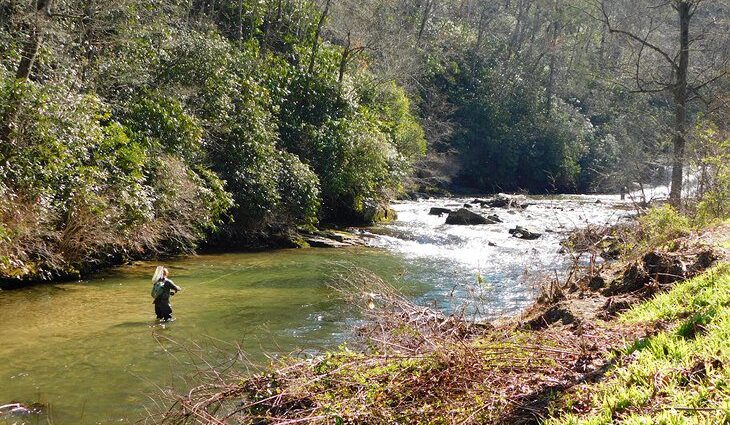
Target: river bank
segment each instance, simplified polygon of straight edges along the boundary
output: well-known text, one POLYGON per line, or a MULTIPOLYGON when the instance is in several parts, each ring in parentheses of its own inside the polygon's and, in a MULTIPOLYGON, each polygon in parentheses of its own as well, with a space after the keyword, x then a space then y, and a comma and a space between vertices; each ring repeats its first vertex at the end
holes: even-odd
MULTIPOLYGON (((601 220, 613 220, 620 216, 621 210, 632 210, 629 202, 617 202, 618 197, 609 195, 563 195, 568 202, 560 202, 561 196, 545 197, 527 197, 523 195, 505 195, 499 194, 494 196, 433 198, 428 196, 420 197, 413 201, 393 201, 393 205, 372 207, 365 215, 365 220, 360 225, 331 223, 320 226, 280 227, 271 224, 265 228, 246 232, 239 230, 228 232, 224 229, 217 234, 212 234, 199 244, 197 253, 256 252, 279 249, 316 247, 333 248, 370 245, 373 241, 372 231, 385 239, 392 230, 406 234, 414 230, 398 225, 393 229, 383 226, 397 221, 399 213, 407 215, 402 222, 416 224, 413 220, 418 214, 411 208, 402 209, 398 206, 414 205, 423 216, 432 208, 439 208, 443 211, 459 210, 467 207, 484 216, 501 214, 500 223, 508 223, 513 227, 527 224, 539 227, 541 232, 560 234, 584 224, 595 224, 601 220), (547 220, 546 214, 556 215, 556 220, 547 220), (509 199, 515 199, 515 204, 511 205, 509 199), (609 205, 600 205, 601 199, 609 205), (531 204, 534 208, 527 209, 531 204)), ((101 245, 98 253, 75 262, 65 261, 62 255, 47 251, 43 255, 27 257, 22 247, 7 248, 5 253, 0 252, 0 289, 12 289, 32 284, 71 281, 76 281, 114 267, 139 261, 166 261, 197 252, 193 248, 185 249, 147 248, 135 250, 107 250, 101 245)), ((428 229, 432 228, 438 218, 448 214, 437 214, 424 220, 422 216, 417 225, 426 224, 428 229)), ((466 257, 473 258, 473 253, 481 251, 481 242, 494 244, 494 241, 474 241, 474 245, 466 250, 478 249, 466 257)), ((375 241, 375 246, 391 248, 386 241, 375 241)), ((437 234, 405 237, 421 237, 439 239, 437 234)), ((452 232, 450 237, 461 239, 457 232, 452 232)), ((491 239, 502 240, 504 236, 495 236, 491 239)), ((501 231, 503 226, 491 226, 501 231)))
POLYGON ((168 405, 153 422, 174 424, 189 421, 204 423, 262 421, 269 423, 296 421, 323 423, 537 423, 548 419, 554 424, 601 423, 672 418, 676 421, 699 420, 720 423, 728 419, 727 385, 730 348, 728 344, 730 289, 730 227, 727 223, 716 228, 664 241, 656 246, 626 253, 618 262, 603 266, 593 264, 569 280, 549 282, 537 303, 520 318, 494 325, 475 322, 459 315, 444 315, 398 296, 375 277, 344 276, 345 288, 362 305, 368 320, 360 329, 360 342, 315 358, 288 358, 274 363, 258 375, 206 381, 185 395, 169 394, 168 405))

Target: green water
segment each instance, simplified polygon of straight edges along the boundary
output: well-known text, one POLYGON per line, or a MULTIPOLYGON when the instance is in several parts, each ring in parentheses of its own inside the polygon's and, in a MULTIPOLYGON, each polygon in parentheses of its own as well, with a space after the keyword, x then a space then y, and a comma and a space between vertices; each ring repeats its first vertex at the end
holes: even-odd
MULTIPOLYGON (((150 294, 150 277, 155 264, 145 263, 121 268, 82 282, 34 286, 26 289, 0 291, 0 405, 13 401, 45 403, 48 407, 45 415, 21 418, 4 419, 6 423, 47 423, 49 418, 56 424, 130 423, 140 419, 151 402, 146 396, 156 394, 155 385, 185 387, 180 378, 193 370, 186 351, 194 342, 214 352, 225 343, 239 343, 255 362, 265 362, 264 353, 288 353, 301 348, 311 351, 339 345, 352 320, 352 312, 344 307, 326 284, 342 264, 352 264, 377 271, 384 276, 397 276, 403 266, 402 260, 382 250, 354 248, 332 250, 318 249, 194 256, 167 263, 173 280, 185 289, 171 299, 177 321, 163 326, 155 323, 150 294)), ((419 288, 410 288, 417 295, 419 288)))

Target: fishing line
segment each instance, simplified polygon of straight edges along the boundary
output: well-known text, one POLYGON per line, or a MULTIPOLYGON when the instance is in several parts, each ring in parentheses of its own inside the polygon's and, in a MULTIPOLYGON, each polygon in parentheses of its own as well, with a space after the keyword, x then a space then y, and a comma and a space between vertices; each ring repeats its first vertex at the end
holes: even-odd
POLYGON ((242 270, 237 270, 220 276, 210 280, 206 281, 200 283, 200 285, 211 283, 224 278, 231 275, 242 272, 242 271, 247 270, 251 267, 248 267, 242 270))

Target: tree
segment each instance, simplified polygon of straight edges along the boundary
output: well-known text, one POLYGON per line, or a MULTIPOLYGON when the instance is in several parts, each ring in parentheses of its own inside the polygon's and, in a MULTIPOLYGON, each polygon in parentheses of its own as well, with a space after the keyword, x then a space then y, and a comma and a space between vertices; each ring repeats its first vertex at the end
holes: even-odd
MULTIPOLYGON (((24 21, 21 28, 21 33, 25 38, 21 52, 21 57, 16 70, 15 75, 16 80, 21 83, 25 82, 29 77, 37 56, 42 40, 44 28, 44 23, 51 15, 51 8, 54 0, 37 0, 32 8, 32 13, 24 21)), ((5 109, 5 113, 0 124, 0 141, 4 145, 0 153, 7 153, 9 148, 10 140, 12 129, 18 110, 19 95, 15 89, 5 109)))
MULTIPOLYGON (((621 0, 610 2, 602 0, 600 4, 601 17, 609 32, 626 38, 635 50, 633 72, 634 88, 630 91, 638 93, 670 93, 674 110, 673 134, 672 139, 673 151, 670 200, 674 206, 680 206, 683 177, 683 169, 687 139, 688 117, 688 106, 691 101, 703 97, 702 90, 726 74, 727 54, 721 64, 714 63, 709 67, 702 66, 690 67, 690 58, 704 54, 709 40, 716 41, 709 35, 711 22, 707 22, 704 28, 699 25, 697 31, 689 25, 702 6, 708 8, 701 0, 673 0, 641 10, 639 16, 649 15, 649 22, 642 22, 632 28, 630 24, 622 27, 617 27, 609 3, 619 4, 624 14, 629 6, 621 0), (665 11, 670 7, 676 15, 675 31, 665 29, 669 17, 665 11), (676 37, 666 37, 671 32, 676 32, 676 37), (648 66, 652 66, 650 71, 644 70, 648 66), (656 64, 657 60, 665 66, 656 64)), ((714 49, 709 52, 714 54, 718 51, 714 49)))

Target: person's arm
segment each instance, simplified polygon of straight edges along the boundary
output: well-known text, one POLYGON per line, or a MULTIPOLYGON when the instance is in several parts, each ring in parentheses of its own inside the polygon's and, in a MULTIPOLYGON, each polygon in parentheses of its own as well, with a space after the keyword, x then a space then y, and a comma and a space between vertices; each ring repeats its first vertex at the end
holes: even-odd
POLYGON ((174 292, 178 292, 182 289, 180 287, 175 284, 172 280, 168 279, 167 279, 166 283, 169 285, 169 289, 176 291, 174 292))

